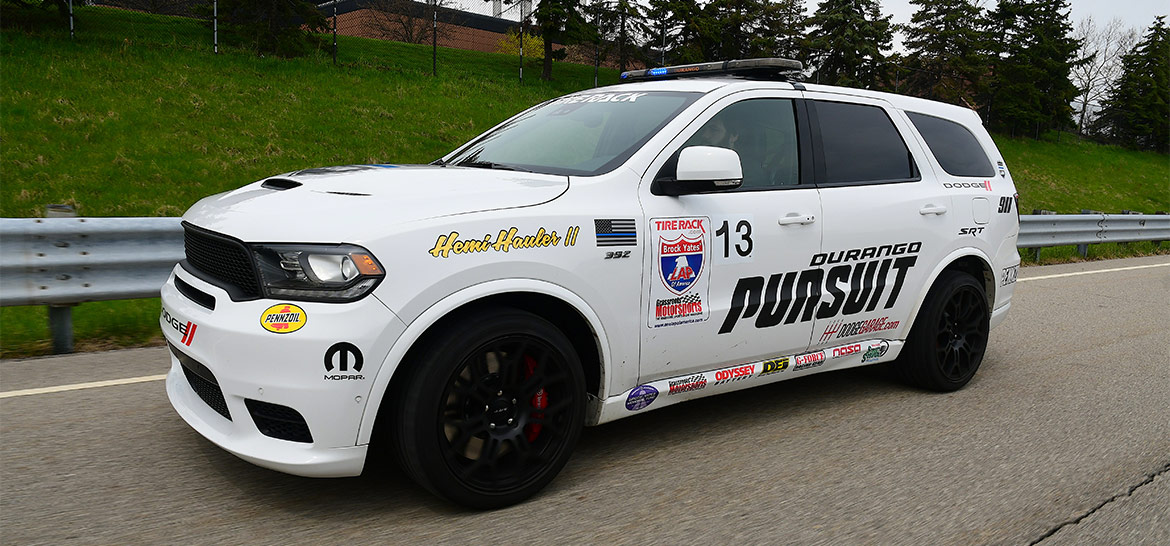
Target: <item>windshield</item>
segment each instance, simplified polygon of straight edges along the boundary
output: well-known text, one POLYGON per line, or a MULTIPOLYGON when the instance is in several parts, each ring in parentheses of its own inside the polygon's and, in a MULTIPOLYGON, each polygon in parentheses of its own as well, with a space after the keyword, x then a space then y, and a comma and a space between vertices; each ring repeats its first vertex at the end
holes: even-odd
POLYGON ((457 151, 445 164, 474 167, 516 170, 565 175, 597 175, 612 170, 629 158, 635 151, 683 109, 699 97, 701 93, 667 92, 596 92, 574 94, 549 101, 512 119, 457 151))

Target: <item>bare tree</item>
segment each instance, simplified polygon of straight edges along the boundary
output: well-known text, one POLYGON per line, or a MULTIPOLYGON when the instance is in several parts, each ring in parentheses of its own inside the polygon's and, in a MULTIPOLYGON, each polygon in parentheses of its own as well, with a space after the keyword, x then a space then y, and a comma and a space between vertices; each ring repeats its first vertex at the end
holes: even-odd
MULTIPOLYGON (((367 23, 371 30, 379 34, 381 38, 395 41, 420 44, 431 44, 434 27, 432 9, 446 7, 450 0, 429 0, 425 3, 408 0, 368 0, 365 4, 372 13, 367 23)), ((436 39, 442 40, 448 38, 450 30, 445 24, 438 24, 436 39)))
POLYGON ((1126 28, 1119 18, 1114 18, 1102 27, 1098 27, 1092 16, 1087 16, 1078 23, 1074 36, 1081 44, 1076 56, 1077 59, 1087 59, 1089 61, 1072 66, 1070 78, 1080 91, 1078 99, 1080 106, 1078 125, 1078 132, 1083 133, 1088 122, 1091 105, 1099 105, 1099 101, 1107 95, 1112 85, 1122 73, 1121 57, 1131 50, 1140 37, 1138 28, 1126 28))

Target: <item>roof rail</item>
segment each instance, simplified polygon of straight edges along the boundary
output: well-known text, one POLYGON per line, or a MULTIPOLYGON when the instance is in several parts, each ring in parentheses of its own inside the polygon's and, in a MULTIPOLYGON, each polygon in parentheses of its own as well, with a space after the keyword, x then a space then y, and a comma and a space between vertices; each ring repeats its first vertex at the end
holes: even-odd
POLYGON ((779 58, 756 58, 750 59, 720 61, 628 71, 623 72, 620 77, 623 82, 669 79, 689 77, 712 77, 734 75, 770 80, 787 81, 787 74, 801 71, 803 67, 802 63, 795 60, 779 58))

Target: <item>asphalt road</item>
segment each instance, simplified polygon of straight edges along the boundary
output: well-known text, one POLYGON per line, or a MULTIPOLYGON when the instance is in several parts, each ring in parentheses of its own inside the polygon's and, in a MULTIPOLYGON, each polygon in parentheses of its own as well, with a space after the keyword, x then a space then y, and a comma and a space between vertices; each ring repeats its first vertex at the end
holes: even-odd
POLYGON ((1023 269, 1009 319, 994 332, 981 370, 965 390, 933 395, 902 386, 869 369, 822 374, 666 408, 586 430, 578 451, 552 486, 524 505, 488 513, 462 511, 435 499, 389 466, 362 478, 319 480, 293 477, 255 467, 220 450, 189 429, 168 405, 162 380, 13 397, 18 390, 163 374, 168 366, 165 349, 155 348, 0 362, 0 543, 130 543, 213 544, 392 543, 671 543, 922 544, 1170 544, 1170 266, 1164 256, 1023 269), (1156 264, 1160 267, 1045 278, 1052 275, 1156 264))

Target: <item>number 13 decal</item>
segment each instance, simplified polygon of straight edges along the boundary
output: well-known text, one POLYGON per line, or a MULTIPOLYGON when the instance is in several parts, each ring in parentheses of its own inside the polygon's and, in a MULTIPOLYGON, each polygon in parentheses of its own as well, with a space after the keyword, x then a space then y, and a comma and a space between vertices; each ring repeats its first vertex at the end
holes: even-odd
POLYGON ((752 225, 749 219, 741 219, 737 220, 724 220, 715 232, 716 237, 722 237, 723 259, 750 259, 754 244, 752 237, 752 225), (732 256, 732 249, 734 249, 736 256, 732 256), (733 231, 731 222, 735 222, 733 231))

